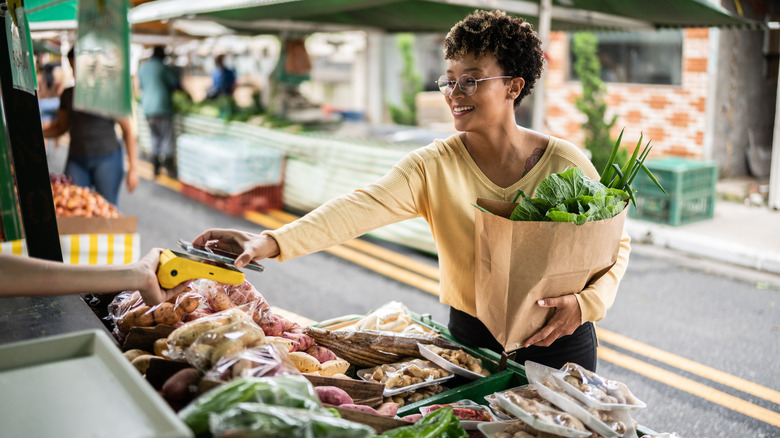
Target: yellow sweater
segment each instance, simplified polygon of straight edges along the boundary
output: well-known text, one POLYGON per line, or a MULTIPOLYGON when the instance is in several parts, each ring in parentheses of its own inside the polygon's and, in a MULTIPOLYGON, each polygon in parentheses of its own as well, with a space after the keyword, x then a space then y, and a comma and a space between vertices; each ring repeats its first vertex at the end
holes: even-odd
MULTIPOLYGON (((571 143, 551 137, 547 149, 537 164, 517 182, 505 188, 495 185, 480 170, 467 151, 458 134, 436 142, 410 153, 394 166, 390 172, 373 184, 329 201, 300 219, 273 231, 264 231, 276 239, 280 248, 280 261, 322 250, 364 234, 379 227, 421 215, 429 224, 438 249, 441 278, 440 301, 476 317, 474 273, 474 241, 475 209, 472 205, 479 197, 498 200, 510 201, 519 188, 529 195, 546 176, 563 171, 571 167, 579 167, 591 178, 598 179, 598 172, 584 154, 571 143)), ((601 320, 614 301, 619 283, 626 270, 630 249, 630 239, 624 229, 617 261, 609 272, 577 295, 583 322, 601 320)))

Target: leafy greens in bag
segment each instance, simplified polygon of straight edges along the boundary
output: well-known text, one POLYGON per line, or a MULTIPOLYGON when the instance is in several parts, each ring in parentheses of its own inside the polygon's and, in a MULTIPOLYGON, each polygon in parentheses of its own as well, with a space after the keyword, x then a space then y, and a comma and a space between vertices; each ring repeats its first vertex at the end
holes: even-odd
POLYGON ((414 425, 400 427, 389 430, 378 436, 378 438, 467 438, 468 434, 460 424, 458 417, 454 414, 451 407, 446 407, 437 410, 419 420, 414 425))
POLYGON ((626 206, 626 201, 629 197, 627 193, 621 190, 607 187, 603 184, 586 176, 580 168, 571 168, 561 173, 550 175, 543 180, 535 190, 535 199, 527 195, 519 189, 515 201, 519 198, 519 202, 509 219, 515 221, 538 221, 569 222, 581 225, 588 221, 594 221, 611 218, 620 213, 626 206))

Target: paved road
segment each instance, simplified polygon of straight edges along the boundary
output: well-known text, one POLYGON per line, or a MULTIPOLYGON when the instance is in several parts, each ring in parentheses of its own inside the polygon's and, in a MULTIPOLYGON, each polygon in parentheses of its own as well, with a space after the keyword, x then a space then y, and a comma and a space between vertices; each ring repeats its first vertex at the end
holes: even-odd
MULTIPOLYGON (((599 373, 623 381, 649 406, 633 415, 640 424, 660 432, 676 431, 683 437, 742 437, 761 438, 780 437, 780 306, 780 278, 706 261, 683 257, 669 251, 639 246, 634 251, 617 300, 606 319, 599 324, 600 348, 599 373)), ((271 304, 317 320, 353 313, 364 313, 390 300, 401 301, 414 311, 431 313, 436 321, 447 322, 447 310, 433 295, 324 252, 281 263, 266 260, 266 273, 248 273, 248 278, 264 295, 271 304)), ((124 214, 138 216, 143 251, 155 246, 175 248, 177 238, 191 239, 207 227, 228 227, 259 231, 263 228, 242 218, 231 217, 186 199, 174 191, 148 181, 143 181, 135 194, 121 194, 120 208, 124 214)), ((435 266, 435 259, 392 246, 416 262, 435 266)))

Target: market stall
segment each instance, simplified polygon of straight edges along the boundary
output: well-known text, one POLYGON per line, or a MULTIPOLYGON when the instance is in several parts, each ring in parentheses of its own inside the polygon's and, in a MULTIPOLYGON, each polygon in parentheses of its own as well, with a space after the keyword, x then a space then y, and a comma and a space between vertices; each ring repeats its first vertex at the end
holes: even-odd
MULTIPOLYGON (((624 385, 570 364, 559 371, 529 362, 524 366, 490 351, 461 346, 441 324, 407 309, 402 303, 392 302, 363 315, 347 315, 318 323, 271 306, 250 283, 228 284, 202 279, 170 301, 153 307, 145 306, 137 292, 129 291, 117 295, 109 306, 111 338, 96 317, 68 306, 68 300, 19 299, 3 314, 0 341, 0 380, 7 381, 20 372, 19 365, 28 373, 72 373, 89 387, 110 371, 121 383, 109 393, 97 388, 83 398, 101 397, 101 409, 109 416, 121 409, 115 404, 154 406, 154 411, 136 406, 126 413, 145 420, 154 431, 169 436, 230 436, 244 432, 248 436, 417 436, 430 428, 442 427, 442 436, 469 436, 610 437, 654 436, 631 420, 631 413, 646 406, 624 385), (94 362, 99 372, 73 371, 68 365, 75 357, 94 362), (9 362, 10 352, 22 352, 9 362), (42 322, 30 327, 29 320, 42 322)), ((85 413, 83 422, 70 423, 63 436, 105 430, 105 421, 90 421, 91 413, 85 413)), ((44 411, 63 404, 60 395, 38 402, 44 411)), ((19 430, 34 434, 41 427, 23 419, 19 430)), ((38 385, 27 388, 25 397, 36 397, 35 391, 45 391, 38 385)))

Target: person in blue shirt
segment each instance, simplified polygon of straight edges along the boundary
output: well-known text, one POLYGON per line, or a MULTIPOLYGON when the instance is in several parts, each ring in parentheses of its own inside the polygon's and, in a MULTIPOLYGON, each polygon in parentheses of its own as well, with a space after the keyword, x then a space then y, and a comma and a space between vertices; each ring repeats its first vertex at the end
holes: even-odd
POLYGON ((176 177, 175 152, 175 139, 173 123, 173 109, 172 96, 174 91, 181 88, 179 79, 173 69, 164 63, 166 49, 162 46, 156 46, 150 59, 141 65, 138 72, 138 78, 141 91, 141 107, 150 129, 151 143, 151 159, 154 166, 154 176, 159 175, 161 168, 165 168, 169 177, 176 177))
POLYGON ((212 85, 207 94, 207 98, 211 99, 223 96, 232 96, 236 85, 236 74, 234 70, 225 65, 224 59, 225 55, 221 54, 216 56, 215 61, 216 67, 212 75, 212 85))

